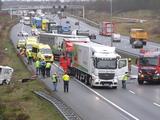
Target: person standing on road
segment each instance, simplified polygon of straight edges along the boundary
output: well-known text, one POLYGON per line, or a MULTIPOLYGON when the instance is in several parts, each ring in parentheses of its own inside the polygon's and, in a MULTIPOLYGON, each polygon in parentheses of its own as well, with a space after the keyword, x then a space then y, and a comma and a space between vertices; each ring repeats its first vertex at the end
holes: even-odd
POLYGON ((51 64, 52 63, 48 62, 46 64, 46 69, 45 67, 46 72, 46 76, 49 77, 50 77, 51 64))
POLYGON ((36 70, 36 75, 39 75, 40 73, 40 59, 36 60, 35 64, 36 70))
POLYGON ((57 91, 57 88, 58 78, 56 73, 54 73, 51 77, 53 83, 54 91, 57 91))
POLYGON ((65 73, 62 77, 62 78, 64 82, 64 92, 68 92, 69 87, 69 83, 70 77, 65 71, 65 73))
POLYGON ((28 64, 32 64, 32 55, 30 49, 28 52, 28 64))
POLYGON ((41 72, 44 79, 45 77, 45 73, 46 61, 45 63, 44 58, 41 62, 40 67, 41 65, 41 72))
POLYGON ((129 78, 128 72, 125 72, 125 73, 122 79, 122 88, 126 89, 126 82, 129 78))

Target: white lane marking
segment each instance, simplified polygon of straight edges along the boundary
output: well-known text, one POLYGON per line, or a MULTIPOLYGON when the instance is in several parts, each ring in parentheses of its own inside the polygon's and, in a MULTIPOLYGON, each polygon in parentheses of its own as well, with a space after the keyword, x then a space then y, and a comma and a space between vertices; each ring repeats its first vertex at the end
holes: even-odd
MULTIPOLYGON (((89 87, 81 82, 79 80, 75 79, 77 82, 84 86, 88 89, 94 93, 100 98, 104 100, 119 110, 129 116, 135 120, 140 120, 140 119, 136 117, 122 108, 111 101, 100 94, 89 87)), ((63 69, 59 67, 59 66, 54 63, 53 62, 54 65, 62 70, 63 70, 63 69)))
POLYGON ((81 82, 79 80, 75 79, 76 81, 80 83, 80 84, 84 86, 88 89, 94 93, 102 99, 110 104, 122 112, 126 114, 132 118, 136 120, 140 120, 140 119, 136 117, 122 108, 109 100, 109 99, 106 98, 97 92, 92 89, 81 82))
POLYGON ((160 104, 154 102, 153 104, 158 107, 160 107, 160 104))
POLYGON ((130 93, 134 94, 136 93, 131 90, 129 90, 130 93))

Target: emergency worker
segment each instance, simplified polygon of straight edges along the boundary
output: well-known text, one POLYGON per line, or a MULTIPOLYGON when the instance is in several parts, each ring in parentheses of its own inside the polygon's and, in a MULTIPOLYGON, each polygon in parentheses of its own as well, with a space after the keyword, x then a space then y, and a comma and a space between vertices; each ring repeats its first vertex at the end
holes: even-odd
POLYGON ((28 52, 28 64, 32 64, 32 55, 30 49, 28 52))
POLYGON ((58 78, 56 73, 54 73, 51 77, 53 83, 54 91, 57 91, 57 88, 58 78))
POLYGON ((36 60, 35 64, 36 70, 36 75, 39 75, 40 73, 40 59, 36 60))
POLYGON ((69 83, 70 77, 67 73, 66 71, 65 73, 62 77, 62 78, 64 82, 64 92, 68 92, 69 87, 69 83))
POLYGON ((45 69, 46 71, 46 76, 49 77, 50 77, 51 64, 52 63, 48 62, 47 61, 45 69))
POLYGON ((129 78, 128 72, 125 72, 125 73, 122 79, 122 88, 126 89, 126 82, 129 78))
POLYGON ((43 77, 44 79, 45 77, 45 73, 46 61, 45 63, 44 58, 40 63, 41 73, 43 77))

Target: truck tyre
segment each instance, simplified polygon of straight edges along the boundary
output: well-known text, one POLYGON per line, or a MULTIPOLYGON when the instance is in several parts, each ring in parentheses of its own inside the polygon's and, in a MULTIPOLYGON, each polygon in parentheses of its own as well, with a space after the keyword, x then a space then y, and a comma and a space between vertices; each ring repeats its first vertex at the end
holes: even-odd
POLYGON ((139 80, 138 78, 138 84, 141 85, 145 82, 143 80, 139 80))
POLYGON ((6 80, 3 80, 2 85, 7 85, 7 84, 6 80))
POLYGON ((88 78, 86 76, 84 79, 84 82, 87 86, 88 84, 88 78))
POLYGON ((89 83, 91 88, 95 87, 93 86, 92 77, 89 77, 89 83))
POLYGON ((146 45, 148 43, 145 41, 143 41, 143 45, 146 45))

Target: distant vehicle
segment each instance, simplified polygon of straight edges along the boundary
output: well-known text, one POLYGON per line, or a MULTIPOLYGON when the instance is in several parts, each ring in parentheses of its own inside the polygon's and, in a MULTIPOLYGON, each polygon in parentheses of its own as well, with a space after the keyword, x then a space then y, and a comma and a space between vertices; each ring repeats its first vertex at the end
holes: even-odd
POLYGON ((39 17, 33 17, 32 20, 32 25, 33 25, 37 28, 41 28, 42 26, 42 19, 39 17))
POLYGON ((111 36, 113 32, 114 34, 115 30, 115 24, 110 22, 104 22, 106 21, 102 22, 102 25, 101 23, 99 34, 102 35, 107 36, 111 36))
POLYGON ((94 34, 90 34, 89 37, 91 39, 96 39, 96 35, 94 34))
POLYGON ((47 24, 48 26, 49 20, 47 19, 42 19, 42 26, 41 27, 44 32, 47 28, 47 24))
POLYGON ((57 25, 56 22, 52 21, 49 21, 46 26, 46 32, 51 33, 57 33, 58 31, 57 25))
POLYGON ((114 33, 113 32, 112 37, 113 42, 121 42, 121 35, 118 33, 114 33))
POLYGON ((18 39, 17 45, 17 49, 21 48, 25 48, 26 40, 24 39, 20 39, 19 41, 18 39))
POLYGON ((27 37, 29 36, 28 33, 24 31, 20 31, 18 34, 18 36, 27 37))
POLYGON ((13 68, 12 68, 8 66, 0 66, 0 83, 1 85, 8 84, 9 84, 12 76, 13 70, 14 72, 13 68))
POLYGON ((21 24, 25 22, 24 21, 22 18, 20 21, 21 24))
POLYGON ((66 21, 67 24, 70 24, 70 21, 66 21))
POLYGON ((24 22, 24 25, 31 25, 30 18, 31 17, 25 17, 23 18, 24 22))
POLYGON ((75 22, 75 25, 79 25, 79 22, 75 22))
POLYGON ((71 32, 71 25, 69 24, 65 24, 63 25, 62 26, 62 34, 70 34, 71 32))
POLYGON ((138 40, 139 41, 134 41, 132 44, 132 48, 143 48, 143 44, 142 41, 138 40))
POLYGON ((152 49, 148 50, 145 50, 143 49, 139 52, 141 52, 139 57, 138 57, 136 61, 138 69, 138 84, 142 85, 145 81, 150 83, 153 82, 160 82, 160 61, 159 63, 160 59, 160 51, 159 51, 156 49, 150 50, 152 49))
MULTIPOLYGON (((141 41, 142 46, 141 47, 142 49, 143 45, 146 45, 147 41, 149 38, 149 36, 147 32, 143 29, 132 28, 130 31, 130 45, 131 43, 134 49, 134 45, 138 44, 139 47, 141 41), (137 41, 139 42, 134 42, 137 41)), ((136 46, 135 47, 136 49, 136 46)))

